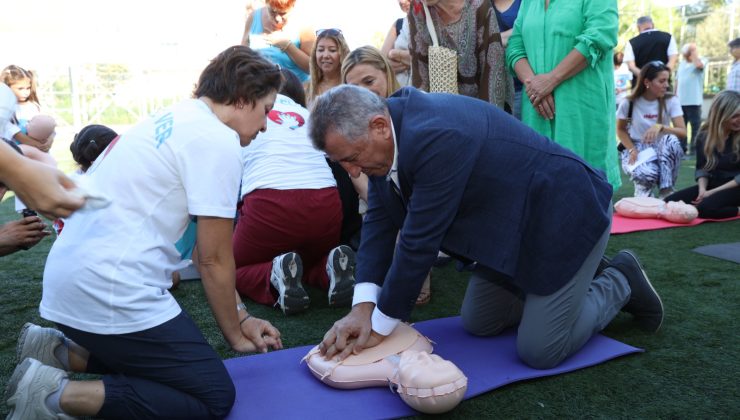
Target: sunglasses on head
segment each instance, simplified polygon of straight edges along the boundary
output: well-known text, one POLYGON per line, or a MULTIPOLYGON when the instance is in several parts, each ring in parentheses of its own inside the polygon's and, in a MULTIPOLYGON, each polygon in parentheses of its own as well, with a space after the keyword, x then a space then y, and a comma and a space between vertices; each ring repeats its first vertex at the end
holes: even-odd
POLYGON ((316 31, 316 35, 317 37, 326 36, 343 36, 341 29, 333 28, 329 28, 327 29, 320 29, 316 31))
POLYGON ((667 69, 667 66, 662 61, 658 60, 653 60, 655 61, 651 61, 646 64, 648 66, 655 67, 661 69, 667 69))

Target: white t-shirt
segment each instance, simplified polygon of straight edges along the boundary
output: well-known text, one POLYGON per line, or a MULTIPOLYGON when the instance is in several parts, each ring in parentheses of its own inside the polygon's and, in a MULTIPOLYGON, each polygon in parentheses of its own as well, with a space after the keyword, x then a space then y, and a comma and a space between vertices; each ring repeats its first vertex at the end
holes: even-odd
POLYGON ((318 189, 336 186, 336 182, 328 165, 324 153, 314 148, 309 138, 306 124, 309 118, 309 111, 284 95, 277 95, 275 105, 268 115, 266 131, 258 134, 248 147, 241 149, 244 166, 241 195, 243 196, 257 189, 275 189, 279 190, 302 189, 318 189))
MULTIPOLYGON (((631 139, 638 140, 642 140, 644 134, 649 128, 657 123, 665 125, 670 125, 673 118, 683 115, 679 100, 676 96, 672 96, 666 100, 663 117, 658 120, 659 104, 658 100, 649 101, 641 97, 634 101, 632 116, 632 120, 628 132, 631 139)), ((627 120, 630 101, 624 100, 620 105, 617 112, 617 119, 627 120)))
POLYGON ((104 209, 76 212, 66 220, 64 230, 52 247, 45 268, 40 312, 42 317, 77 329, 98 334, 121 334, 140 331, 160 325, 181 313, 179 305, 167 290, 171 285, 171 272, 184 267, 174 243, 183 235, 191 215, 234 218, 241 169, 239 135, 217 119, 203 101, 191 99, 164 110, 137 125, 108 146, 86 174, 90 190, 105 192, 112 204, 104 209))

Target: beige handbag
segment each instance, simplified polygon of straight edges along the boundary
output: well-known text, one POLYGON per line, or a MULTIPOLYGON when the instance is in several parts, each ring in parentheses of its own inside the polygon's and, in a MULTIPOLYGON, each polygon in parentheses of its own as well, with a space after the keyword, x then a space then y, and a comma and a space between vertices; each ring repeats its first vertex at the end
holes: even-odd
POLYGON ((429 92, 436 92, 458 94, 458 86, 457 77, 458 71, 457 56, 457 52, 451 49, 440 46, 438 40, 436 32, 428 7, 424 1, 422 1, 426 17, 426 24, 432 40, 432 45, 428 47, 429 92))

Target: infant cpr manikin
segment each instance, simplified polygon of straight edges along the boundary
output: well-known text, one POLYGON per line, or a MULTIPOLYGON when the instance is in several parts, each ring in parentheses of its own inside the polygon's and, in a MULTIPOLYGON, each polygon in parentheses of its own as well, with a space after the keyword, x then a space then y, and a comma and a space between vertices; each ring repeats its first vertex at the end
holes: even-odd
POLYGON ((319 354, 318 346, 314 347, 304 358, 312 374, 327 385, 337 388, 350 389, 394 385, 403 400, 416 410, 427 413, 439 413, 451 410, 461 401, 467 388, 467 378, 454 364, 435 355, 430 355, 433 346, 428 339, 406 324, 399 324, 389 336, 377 346, 363 350, 360 354, 350 356, 341 362, 326 360, 319 354))
POLYGON ((661 218, 676 223, 689 223, 698 216, 698 210, 693 206, 680 201, 667 203, 660 199, 648 197, 628 197, 620 200, 614 205, 615 211, 622 216, 630 218, 661 218))

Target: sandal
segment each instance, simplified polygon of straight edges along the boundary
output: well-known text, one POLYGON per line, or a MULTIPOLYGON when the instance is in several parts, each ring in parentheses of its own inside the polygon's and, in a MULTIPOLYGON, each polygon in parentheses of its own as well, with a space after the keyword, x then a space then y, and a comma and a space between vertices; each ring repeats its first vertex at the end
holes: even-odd
POLYGON ((415 305, 418 306, 424 305, 430 302, 431 296, 431 270, 425 280, 423 284, 420 292, 417 298, 415 305))

